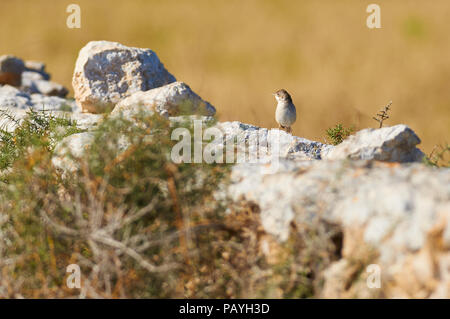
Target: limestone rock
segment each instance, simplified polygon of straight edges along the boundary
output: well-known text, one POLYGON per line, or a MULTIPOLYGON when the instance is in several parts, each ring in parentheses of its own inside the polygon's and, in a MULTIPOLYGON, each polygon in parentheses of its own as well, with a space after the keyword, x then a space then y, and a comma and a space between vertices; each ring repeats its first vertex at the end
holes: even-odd
POLYGON ((216 121, 214 117, 212 116, 193 115, 185 116, 187 115, 183 115, 181 116, 177 116, 169 117, 169 122, 170 120, 171 127, 176 127, 184 124, 188 122, 189 123, 193 123, 194 120, 198 120, 202 122, 203 126, 208 127, 214 125, 215 121, 216 121))
POLYGON ((34 73, 35 73, 40 75, 42 79, 47 81, 50 80, 50 74, 46 72, 46 66, 43 62, 31 61, 25 61, 25 72, 34 73))
MULTIPOLYGON (((339 265, 352 265, 359 260, 364 265, 371 263, 379 265, 382 272, 382 294, 389 298, 443 296, 450 297, 450 278, 448 274, 450 255, 448 235, 450 231, 450 169, 434 169, 418 163, 402 164, 367 161, 293 161, 281 160, 277 170, 268 172, 266 164, 238 164, 233 167, 231 184, 228 189, 228 195, 236 201, 243 199, 257 204, 261 211, 261 219, 264 229, 281 241, 286 241, 291 233, 291 224, 301 225, 303 230, 313 226, 316 220, 340 226, 343 236, 342 257, 351 264, 340 260, 339 265)), ((340 267, 336 265, 331 272, 337 277, 349 277, 339 282, 349 282, 340 287, 332 280, 325 284, 323 297, 354 297, 361 298, 370 295, 365 280, 359 281, 352 277, 355 272, 354 268, 340 267)), ((363 278, 368 277, 364 268, 363 278)))
POLYGON ((21 82, 21 77, 22 73, 25 69, 24 62, 20 59, 10 55, 4 55, 0 57, 0 84, 6 84, 14 86, 20 86, 21 82))
POLYGON ((32 85, 32 81, 46 80, 43 75, 37 72, 31 71, 24 71, 22 74, 21 87, 26 87, 24 88, 31 87, 32 85))
MULTIPOLYGON (((24 63, 21 59, 9 55, 0 57, 0 84, 9 85, 18 88, 23 93, 28 95, 35 94, 42 94, 48 96, 64 97, 68 94, 68 90, 60 84, 49 81, 50 75, 45 72, 45 64, 38 62, 34 62, 28 61, 24 63)), ((17 106, 12 107, 20 107, 21 103, 17 103, 17 106)))
POLYGON ((64 111, 77 112, 78 110, 76 103, 72 100, 68 100, 60 97, 54 96, 48 96, 40 94, 32 94, 30 95, 14 87, 8 85, 0 86, 0 107, 4 108, 17 109, 21 109, 25 110, 31 108, 37 110, 59 110, 64 111))
MULTIPOLYGON (((78 171, 80 167, 79 161, 91 147, 93 145, 96 136, 94 131, 86 131, 88 132, 77 133, 66 137, 57 144, 54 151, 52 159, 52 164, 63 173, 63 177, 65 177, 69 174, 78 171)), ((128 149, 131 144, 129 140, 123 135, 116 144, 106 145, 109 149, 118 153, 128 149)))
MULTIPOLYGON (((103 115, 98 114, 94 114, 75 112, 71 112, 55 110, 48 110, 52 116, 68 119, 74 122, 79 129, 86 130, 93 130, 103 119, 103 115)), ((27 110, 23 109, 13 108, 0 108, 0 127, 5 130, 12 133, 19 123, 25 118, 27 114, 27 110)))
POLYGON ((94 130, 103 119, 103 115, 101 114, 95 114, 76 112, 55 112, 54 114, 57 116, 63 116, 75 122, 77 127, 84 130, 94 130))
POLYGON ((65 111, 76 112, 78 109, 76 103, 72 100, 68 100, 60 97, 54 96, 48 96, 40 94, 33 94, 29 97, 31 98, 32 108, 36 110, 46 110, 65 111))
POLYGON ((76 100, 79 105, 85 112, 100 113, 110 110, 122 99, 138 91, 145 91, 153 89, 175 81, 174 76, 169 73, 160 61, 155 52, 149 49, 144 49, 129 47, 123 45, 115 42, 101 41, 92 41, 82 48, 77 59, 72 82, 76 100))
POLYGON ((174 82, 154 89, 143 92, 139 91, 132 94, 118 103, 111 114, 118 115, 120 112, 124 117, 129 117, 140 112, 157 112, 164 116, 174 116, 182 114, 199 114, 211 116, 215 114, 215 108, 209 103, 203 100, 195 93, 191 89, 188 85, 182 82, 174 82))
POLYGON ((10 108, 27 109, 33 106, 31 99, 29 95, 12 86, 8 85, 0 86, 0 107, 5 108, 10 108))
MULTIPOLYGON (((76 121, 77 128, 90 130, 89 131, 68 136, 58 143, 55 149, 52 162, 56 167, 66 173, 72 173, 79 169, 76 159, 82 157, 85 151, 88 150, 94 141, 95 127, 105 119, 109 115, 101 114, 80 113, 58 112, 52 112, 53 115, 67 118, 76 121)), ((131 144, 131 141, 130 141, 124 137, 118 141, 117 145, 112 144, 108 146, 114 151, 122 152, 127 149, 131 144)), ((177 126, 186 121, 186 116, 181 116, 179 117, 169 117, 168 119, 172 127, 177 126)), ((190 116, 189 119, 199 119, 206 123, 215 120, 211 117, 197 116, 190 116)), ((24 112, 22 116, 26 116, 24 112)))
POLYGON ((35 72, 26 71, 22 73, 22 80, 20 89, 24 92, 31 94, 41 94, 49 96, 55 96, 64 98, 69 92, 65 87, 59 84, 45 79, 41 73, 35 72))
POLYGON ((420 141, 417 135, 406 125, 398 125, 394 126, 377 129, 364 129, 351 136, 328 152, 324 157, 327 159, 342 159, 346 158, 353 159, 373 159, 382 161, 397 162, 410 162, 421 161, 424 155, 416 146, 420 141))
POLYGON ((79 168, 77 158, 81 158, 85 152, 92 144, 94 140, 95 136, 92 132, 83 132, 71 135, 65 138, 59 143, 55 146, 54 154, 52 160, 53 165, 57 168, 62 170, 65 174, 77 171, 79 168))
POLYGON ((37 80, 32 82, 32 85, 35 90, 34 94, 35 93, 39 93, 48 96, 54 96, 63 98, 66 97, 69 91, 63 86, 57 83, 49 81, 41 80, 37 80))
POLYGON ((295 160, 307 159, 309 160, 321 158, 321 152, 326 150, 332 146, 308 140, 304 138, 298 137, 277 129, 267 129, 235 121, 233 122, 219 122, 216 126, 224 132, 226 142, 236 144, 238 150, 245 151, 248 155, 249 160, 257 158, 264 162, 268 160, 273 156, 288 158, 295 160))
POLYGON ((50 76, 45 70, 45 64, 39 62, 29 61, 25 61, 25 68, 21 75, 21 81, 20 90, 28 94, 40 94, 48 96, 55 96, 64 98, 69 93, 68 89, 61 85, 57 83, 50 81, 50 76))

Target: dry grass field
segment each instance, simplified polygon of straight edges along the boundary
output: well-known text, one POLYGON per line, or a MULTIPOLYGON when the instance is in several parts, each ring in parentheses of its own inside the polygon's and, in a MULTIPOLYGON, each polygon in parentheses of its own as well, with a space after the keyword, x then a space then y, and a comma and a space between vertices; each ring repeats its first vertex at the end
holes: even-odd
POLYGON ((237 120, 267 127, 275 127, 274 115, 275 101, 271 93, 280 88, 285 88, 292 94, 300 116, 293 129, 296 135, 323 141, 326 129, 338 123, 359 128, 376 127, 377 123, 370 118, 386 103, 393 101, 391 117, 386 124, 406 123, 422 137, 422 148, 428 154, 435 144, 450 142, 450 2, 446 0, 421 1, 415 0, 376 0, 381 7, 382 29, 367 29, 366 24, 366 8, 370 1, 352 0, 329 0, 281 1, 269 0, 227 1, 205 0, 182 1, 116 0, 21 0, 7 1, 3 0, 0 24, 0 54, 13 54, 26 59, 44 61, 54 80, 70 87, 74 64, 79 50, 90 40, 106 40, 117 41, 129 46, 150 48, 156 51, 168 70, 180 80, 186 82, 201 96, 216 106, 221 120, 237 120), (66 25, 66 6, 71 3, 78 3, 82 10, 82 29, 68 29, 66 25))

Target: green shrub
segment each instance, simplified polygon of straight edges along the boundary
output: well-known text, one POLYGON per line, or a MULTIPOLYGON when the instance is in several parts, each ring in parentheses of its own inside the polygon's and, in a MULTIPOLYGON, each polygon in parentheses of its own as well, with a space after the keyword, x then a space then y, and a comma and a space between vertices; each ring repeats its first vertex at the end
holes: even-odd
POLYGON ((5 182, 1 185, 2 211, 6 212, 7 219, 2 224, 2 235, 7 234, 3 241, 12 244, 2 247, 0 259, 19 257, 13 265, 0 265, 11 277, 18 276, 23 279, 18 293, 28 297, 64 296, 74 292, 64 288, 65 267, 73 262, 79 264, 83 271, 86 294, 91 297, 101 296, 116 297, 161 297, 174 295, 179 271, 186 271, 182 265, 190 255, 187 227, 191 228, 211 219, 220 219, 217 213, 219 205, 212 197, 212 193, 226 173, 227 166, 179 164, 173 164, 168 155, 174 142, 170 140, 170 127, 168 121, 155 116, 138 119, 138 124, 124 120, 106 120, 95 132, 94 142, 83 158, 76 160, 81 170, 62 179, 61 173, 52 166, 51 160, 55 142, 74 129, 71 123, 32 112, 25 120, 19 123, 13 135, 2 130, 2 148, 11 150, 3 165, 12 169, 4 173, 5 182), (122 152, 120 145, 125 141, 132 142, 132 146, 122 152))
POLYGON ((422 161, 427 165, 437 167, 450 167, 450 145, 446 144, 445 146, 440 145, 436 145, 433 149, 429 156, 425 156, 422 161))
POLYGON ((330 128, 326 130, 327 135, 333 145, 337 145, 341 143, 345 139, 349 136, 354 132, 354 128, 352 127, 348 128, 344 128, 341 124, 337 124, 336 127, 330 128))
POLYGON ((47 152, 51 152, 58 141, 67 136, 81 131, 76 127, 76 122, 63 118, 54 116, 51 112, 45 111, 35 111, 31 109, 28 110, 24 119, 20 120, 16 118, 8 112, 4 110, 0 110, 0 119, 16 126, 12 133, 4 128, 0 128, 0 170, 10 167, 17 159, 24 156, 26 152, 30 151, 30 148, 41 148, 47 152))

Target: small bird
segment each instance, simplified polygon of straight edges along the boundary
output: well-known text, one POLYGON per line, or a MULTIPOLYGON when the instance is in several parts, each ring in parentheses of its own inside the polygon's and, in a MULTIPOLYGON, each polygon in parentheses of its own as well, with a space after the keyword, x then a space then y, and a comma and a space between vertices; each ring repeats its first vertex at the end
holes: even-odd
POLYGON ((273 94, 278 102, 277 105, 275 116, 276 121, 279 125, 279 127, 289 133, 292 131, 291 127, 296 120, 296 108, 292 101, 290 94, 286 90, 282 89, 277 91, 277 92, 273 94))

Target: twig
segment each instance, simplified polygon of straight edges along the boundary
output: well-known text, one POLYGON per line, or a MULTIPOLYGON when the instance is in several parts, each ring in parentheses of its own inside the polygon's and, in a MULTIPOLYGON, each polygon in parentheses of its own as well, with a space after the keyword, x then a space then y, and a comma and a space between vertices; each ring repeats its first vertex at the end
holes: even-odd
POLYGON ((121 242, 114 239, 108 236, 104 232, 98 231, 93 234, 91 234, 90 238, 97 242, 101 243, 110 247, 118 249, 122 251, 130 257, 137 261, 143 268, 150 272, 165 272, 179 267, 179 265, 175 263, 156 266, 150 263, 138 253, 133 249, 127 246, 121 242))
POLYGON ((388 119, 389 119, 388 112, 389 111, 392 104, 392 101, 391 101, 383 108, 385 109, 380 110, 375 117, 373 117, 374 120, 378 122, 379 122, 379 128, 382 128, 383 124, 384 121, 388 119))

